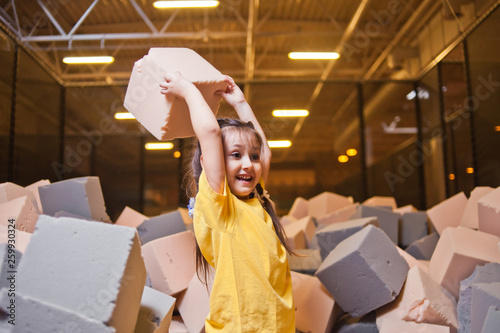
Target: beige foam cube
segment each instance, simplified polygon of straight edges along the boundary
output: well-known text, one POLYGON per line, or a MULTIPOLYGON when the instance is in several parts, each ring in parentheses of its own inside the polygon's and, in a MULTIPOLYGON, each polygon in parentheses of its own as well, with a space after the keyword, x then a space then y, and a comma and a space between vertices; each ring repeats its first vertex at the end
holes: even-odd
POLYGON ((479 186, 474 188, 471 192, 466 205, 461 221, 460 225, 466 227, 474 229, 478 229, 478 200, 489 193, 495 189, 487 186, 479 186))
POLYGON ((191 230, 192 231, 194 230, 193 225, 193 221, 189 216, 189 212, 187 208, 178 208, 178 210, 180 213, 185 225, 187 230, 191 230))
POLYGON ((417 208, 412 205, 404 205, 406 206, 399 207, 395 209, 393 209, 393 213, 394 212, 402 214, 406 213, 417 212, 418 210, 417 208))
POLYGON ((211 269, 209 278, 206 285, 200 281, 197 274, 194 275, 189 283, 187 290, 178 297, 178 309, 184 323, 189 333, 199 333, 204 332, 205 320, 209 313, 210 312, 209 303, 211 287, 213 282, 213 277, 214 271, 211 269))
POLYGON ((153 240, 142 246, 142 253, 148 274, 149 274, 153 288, 172 296, 182 291, 186 290, 192 277, 195 273, 195 249, 196 247, 194 233, 190 231, 186 231, 153 240))
POLYGON ((164 81, 164 74, 179 72, 187 79, 195 84, 202 94, 211 110, 216 114, 221 97, 214 94, 219 90, 225 90, 227 85, 222 74, 208 62, 190 48, 151 48, 146 56, 135 62, 130 79, 124 101, 125 108, 152 134, 161 141, 177 138, 189 137, 195 135, 191 123, 189 110, 185 101, 173 96, 166 96, 160 93, 159 83, 164 81))
POLYGON ((316 227, 312 218, 308 216, 300 219, 296 221, 286 225, 284 228, 286 234, 295 235, 299 233, 299 229, 303 231, 305 238, 305 244, 306 248, 309 248, 315 235, 316 227))
POLYGON ((461 192, 447 199, 427 210, 427 214, 430 221, 436 230, 438 234, 442 235, 441 234, 446 227, 457 227, 460 225, 464 211, 467 203, 467 199, 464 193, 461 192))
POLYGON ((42 206, 41 205, 40 198, 38 190, 38 187, 43 186, 50 184, 50 180, 46 179, 44 179, 29 185, 24 188, 27 189, 31 191, 32 192, 37 203, 38 210, 41 215, 43 212, 42 206))
POLYGON ((126 226, 136 228, 146 220, 150 218, 146 216, 127 206, 126 206, 114 224, 119 225, 126 226))
POLYGON ((459 295, 460 282, 471 275, 477 265, 493 262, 500 263, 500 252, 498 246, 500 237, 463 227, 455 228, 448 227, 443 232, 437 244, 429 264, 429 270, 430 276, 444 287, 457 299, 459 295))
POLYGON ((9 221, 15 220, 14 224, 16 229, 27 232, 32 233, 35 229, 35 225, 37 221, 39 216, 37 208, 33 204, 32 200, 27 196, 22 196, 7 202, 0 203, 0 224, 8 228, 8 225, 12 225, 9 221))
POLYGON ((182 319, 181 316, 173 316, 170 324, 169 331, 167 332, 172 333, 189 333, 189 332, 182 319))
POLYGON ((318 226, 324 226, 339 222, 344 222, 349 220, 356 212, 359 203, 353 203, 332 212, 316 219, 318 226))
POLYGON ((436 282, 425 272, 417 266, 415 266, 409 270, 405 284, 401 292, 395 301, 384 306, 377 310, 377 320, 379 327, 381 322, 388 318, 400 320, 439 325, 449 326, 455 333, 458 327, 458 320, 456 310, 457 305, 455 299, 442 287, 436 282))
POLYGON ((295 309, 296 328, 300 331, 305 332, 316 332, 320 333, 331 332, 336 319, 339 313, 339 307, 335 305, 335 301, 331 295, 322 284, 317 277, 299 273, 292 271, 291 274, 292 278, 293 294, 295 309))
POLYGON ((298 219, 308 216, 308 208, 309 204, 307 200, 301 197, 297 197, 294 201, 288 215, 298 219))
POLYGON ((349 205, 353 204, 353 198, 340 195, 330 192, 326 191, 322 193, 313 197, 308 200, 308 215, 315 218, 319 218, 323 216, 345 207, 349 205))
POLYGON ((305 233, 303 229, 297 228, 288 228, 292 225, 291 224, 283 227, 287 238, 287 243, 294 249, 306 249, 307 247, 307 242, 305 233))
POLYGON ((391 207, 392 210, 395 210, 397 207, 396 201, 394 197, 382 196, 374 196, 364 201, 362 204, 368 206, 378 206, 391 207))
POLYGON ((170 296, 155 290, 146 286, 144 288, 141 300, 139 312, 134 333, 168 333, 172 318, 172 316, 176 299, 170 296))
POLYGON ((449 327, 445 326, 430 324, 418 323, 392 319, 385 319, 381 324, 379 328, 379 333, 450 333, 451 331, 449 327))
POLYGON ((38 209, 37 202, 33 194, 30 190, 16 184, 10 182, 0 183, 0 203, 4 203, 23 196, 27 196, 33 204, 38 209))
POLYGON ((478 219, 478 230, 495 235, 500 237, 500 186, 494 190, 490 192, 482 197, 477 201, 478 219))
POLYGON ((412 255, 400 248, 400 247, 396 246, 397 249, 400 255, 405 259, 411 269, 415 266, 417 266, 422 270, 428 274, 429 274, 429 261, 423 260, 418 260, 412 256, 412 255))

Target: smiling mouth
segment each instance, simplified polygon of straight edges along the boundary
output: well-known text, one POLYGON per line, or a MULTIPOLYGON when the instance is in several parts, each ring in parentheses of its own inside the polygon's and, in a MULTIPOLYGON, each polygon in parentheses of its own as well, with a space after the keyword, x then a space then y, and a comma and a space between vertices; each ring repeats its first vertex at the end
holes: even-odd
POLYGON ((236 176, 237 179, 241 181, 248 182, 252 182, 250 181, 254 178, 251 176, 237 175, 239 176, 236 176))

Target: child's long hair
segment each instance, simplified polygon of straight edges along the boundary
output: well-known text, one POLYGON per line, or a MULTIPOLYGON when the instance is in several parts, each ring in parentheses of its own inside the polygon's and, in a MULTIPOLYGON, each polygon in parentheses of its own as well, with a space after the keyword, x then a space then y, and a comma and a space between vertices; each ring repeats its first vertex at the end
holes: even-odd
MULTIPOLYGON (((263 144, 263 141, 251 122, 244 122, 238 119, 222 118, 217 120, 221 129, 222 141, 224 141, 226 133, 230 130, 234 130, 240 132, 244 132, 253 134, 258 142, 261 148, 263 144)), ((190 170, 186 174, 189 178, 189 182, 187 188, 188 197, 194 197, 198 191, 199 179, 202 171, 201 160, 201 148, 199 142, 198 142, 193 154, 190 170)), ((263 207, 271 217, 275 232, 281 243, 285 248, 288 253, 293 254, 294 252, 292 248, 287 244, 285 232, 273 208, 272 204, 263 194, 263 190, 260 184, 257 184, 256 189, 263 202, 262 205, 263 207)), ((196 244, 196 258, 197 274, 200 279, 200 273, 204 276, 204 280, 199 279, 206 282, 210 265, 208 263, 202 254, 198 244, 196 244)))

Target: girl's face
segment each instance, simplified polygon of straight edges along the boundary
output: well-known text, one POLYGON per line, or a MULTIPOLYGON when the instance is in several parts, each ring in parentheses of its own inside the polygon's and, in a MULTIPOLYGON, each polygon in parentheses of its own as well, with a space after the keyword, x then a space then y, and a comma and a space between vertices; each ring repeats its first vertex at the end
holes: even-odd
POLYGON ((241 199, 247 199, 254 189, 258 182, 262 174, 262 167, 260 158, 261 148, 254 134, 250 132, 243 132, 235 130, 230 130, 225 133, 224 140, 224 148, 226 175, 229 187, 232 193, 241 199))

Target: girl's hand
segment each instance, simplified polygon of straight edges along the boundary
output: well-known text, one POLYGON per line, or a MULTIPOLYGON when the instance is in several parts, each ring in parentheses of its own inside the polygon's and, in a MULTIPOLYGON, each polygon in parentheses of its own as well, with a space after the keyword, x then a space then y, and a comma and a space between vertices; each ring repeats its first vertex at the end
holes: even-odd
POLYGON ((243 103, 247 103, 244 95, 240 88, 238 86, 230 76, 226 75, 225 76, 225 80, 228 84, 225 91, 220 90, 215 93, 216 95, 220 95, 221 96, 234 108, 239 104, 243 103))
POLYGON ((161 88, 161 93, 165 95, 171 95, 185 99, 193 88, 197 89, 194 84, 182 76, 179 71, 174 73, 167 73, 164 77, 165 81, 159 84, 161 88))

